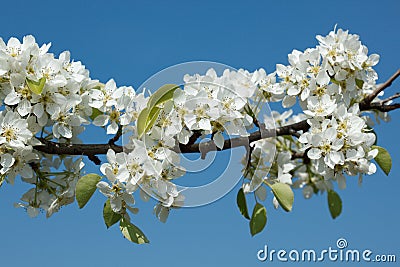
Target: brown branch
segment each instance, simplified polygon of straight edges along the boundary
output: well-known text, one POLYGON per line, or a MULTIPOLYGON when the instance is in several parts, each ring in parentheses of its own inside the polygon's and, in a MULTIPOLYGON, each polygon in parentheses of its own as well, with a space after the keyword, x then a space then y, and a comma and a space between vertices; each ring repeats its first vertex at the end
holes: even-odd
POLYGON ((33 147, 38 151, 49 154, 68 155, 83 155, 88 157, 94 164, 99 165, 101 164, 101 160, 95 155, 106 154, 108 149, 112 149, 117 153, 123 151, 123 147, 115 144, 119 139, 122 135, 122 127, 120 126, 117 132, 114 137, 109 140, 108 144, 69 144, 52 142, 47 140, 43 138, 38 138, 43 145, 33 147))
POLYGON ((198 139, 199 138, 200 138, 202 134, 200 130, 194 130, 192 135, 191 135, 189 139, 188 144, 190 144, 190 145, 195 143, 198 139))
POLYGON ((116 144, 114 143, 117 142, 122 135, 122 127, 123 126, 119 125, 118 130, 114 137, 109 140, 109 144, 112 145, 116 144))
POLYGON ((307 131, 310 127, 306 120, 304 120, 297 123, 285 126, 278 127, 277 129, 264 129, 263 134, 259 131, 253 132, 249 136, 243 137, 238 137, 225 140, 224 145, 222 149, 216 147, 213 141, 210 141, 202 143, 198 143, 190 145, 184 145, 180 144, 178 149, 175 149, 176 152, 181 153, 198 153, 200 150, 200 145, 202 151, 208 151, 206 152, 225 150, 237 147, 243 146, 247 146, 251 143, 258 140, 271 137, 286 135, 290 135, 294 132, 298 133, 300 131, 307 131))
MULTIPOLYGON (((176 153, 201 153, 204 155, 211 151, 220 151, 242 146, 248 148, 250 143, 266 138, 286 135, 299 136, 301 132, 307 131, 310 127, 306 119, 299 122, 284 126, 279 127, 275 129, 265 129, 263 124, 260 124, 259 130, 250 134, 245 137, 237 137, 228 139, 224 141, 224 145, 222 149, 217 148, 212 140, 207 142, 199 143, 194 143, 200 135, 196 133, 189 140, 191 141, 186 145, 180 144, 173 149, 176 153)), ((38 146, 34 146, 34 149, 47 154, 69 155, 83 155, 88 156, 95 164, 100 164, 100 160, 96 155, 106 154, 109 149, 113 149, 116 153, 123 152, 123 147, 115 144, 122 134, 120 128, 116 135, 106 144, 70 144, 58 143, 39 138, 43 145, 38 146)), ((391 111, 396 109, 400 109, 400 104, 395 104, 385 105, 391 100, 400 97, 399 93, 379 102, 372 102, 379 93, 390 86, 395 79, 400 76, 400 69, 395 74, 364 99, 360 104, 360 111, 375 110, 386 112, 391 111)))
POLYGON ((51 141, 49 141, 43 138, 37 138, 43 145, 33 146, 36 150, 47 154, 70 155, 83 155, 88 157, 93 160, 96 155, 105 154, 107 153, 108 149, 112 149, 117 153, 123 151, 123 147, 118 145, 112 144, 72 144, 58 143, 51 141))
POLYGON ((393 110, 398 109, 400 108, 400 103, 393 104, 389 105, 386 105, 378 103, 371 103, 369 109, 376 110, 383 112, 388 112, 393 110))
POLYGON ((400 97, 400 92, 397 93, 387 98, 380 101, 382 103, 386 103, 390 101, 400 97))
POLYGON ((382 84, 378 87, 370 94, 365 97, 363 101, 360 102, 360 109, 362 109, 366 110, 366 109, 369 105, 378 95, 381 92, 387 88, 392 85, 393 81, 400 76, 400 69, 390 77, 386 82, 382 84))
MULTIPOLYGON (((107 144, 68 144, 49 141, 43 138, 39 138, 42 144, 38 146, 34 146, 35 149, 41 152, 49 154, 68 155, 83 155, 88 156, 91 160, 96 155, 106 154, 109 149, 113 149, 116 153, 123 152, 123 147, 110 142, 107 144)), ((300 122, 285 126, 280 127, 275 130, 273 129, 265 129, 263 136, 263 138, 285 135, 291 135, 292 132, 305 131, 309 129, 309 124, 305 120, 300 122)), ((208 141, 208 142, 185 145, 180 144, 179 147, 174 149, 177 153, 197 153, 201 152, 203 153, 213 151, 222 150, 215 146, 214 141, 208 141)), ((226 140, 225 139, 223 150, 229 149, 242 146, 246 146, 255 141, 262 139, 260 130, 252 133, 247 137, 238 137, 226 140)))
POLYGON ((95 165, 100 165, 101 163, 101 162, 100 158, 95 155, 87 155, 88 159, 92 161, 95 165))

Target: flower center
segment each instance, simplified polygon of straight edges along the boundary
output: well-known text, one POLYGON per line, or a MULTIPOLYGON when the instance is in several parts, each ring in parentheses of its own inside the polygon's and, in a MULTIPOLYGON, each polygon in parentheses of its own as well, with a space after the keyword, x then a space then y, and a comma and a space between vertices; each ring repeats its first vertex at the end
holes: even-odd
POLYGON ((110 114, 110 120, 113 121, 117 121, 119 119, 120 115, 119 111, 115 110, 113 110, 110 114))
POLYGON ((6 138, 7 142, 10 142, 11 140, 15 140, 17 136, 14 129, 10 128, 3 128, 3 133, 0 135, 6 138))

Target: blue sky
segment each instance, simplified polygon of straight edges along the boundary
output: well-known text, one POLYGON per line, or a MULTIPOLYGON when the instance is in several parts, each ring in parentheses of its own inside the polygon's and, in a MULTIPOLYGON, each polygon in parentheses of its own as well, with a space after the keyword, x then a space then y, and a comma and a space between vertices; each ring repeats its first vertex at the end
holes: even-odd
MULTIPOLYGON (((276 63, 287 63, 287 54, 294 49, 302 50, 316 45, 315 35, 328 33, 335 25, 359 34, 372 53, 381 54, 381 60, 376 69, 382 83, 400 67, 399 46, 400 42, 398 13, 400 6, 398 1, 258 1, 128 1, 12 1, 2 3, 0 36, 5 40, 12 36, 20 38, 32 33, 39 43, 53 42, 51 51, 57 54, 70 49, 73 59, 82 61, 91 72, 91 76, 104 82, 113 77, 119 85, 131 85, 138 88, 147 78, 166 67, 187 61, 200 60, 216 61, 237 68, 252 70, 263 67, 269 72, 273 71, 276 63)), ((19 182, 15 186, 5 185, 0 190, 1 233, 0 266, 131 266, 141 264, 148 266, 256 266, 281 264, 257 261, 256 254, 265 244, 274 249, 324 249, 330 246, 334 247, 337 239, 343 237, 347 239, 350 248, 370 249, 377 253, 396 254, 399 262, 400 235, 398 230, 399 214, 398 197, 400 162, 398 137, 400 112, 392 112, 392 122, 377 126, 378 144, 387 148, 393 157, 393 168, 388 178, 380 171, 366 178, 361 188, 354 179, 348 179, 348 189, 339 192, 344 203, 343 214, 335 220, 331 219, 326 202, 326 195, 315 196, 310 200, 304 200, 300 192, 296 192, 294 210, 290 213, 273 209, 270 197, 267 201, 268 221, 265 231, 252 238, 249 232, 248 223, 238 212, 235 201, 237 189, 215 203, 199 208, 181 209, 173 213, 166 224, 159 223, 152 214, 152 203, 140 204, 141 210, 134 220, 152 242, 148 245, 137 246, 123 239, 116 226, 107 231, 101 217, 104 197, 98 192, 88 206, 79 211, 75 203, 49 219, 43 216, 30 220, 23 210, 12 208, 24 189, 19 182)), ((203 174, 208 179, 219 166, 215 166, 203 174)), ((390 90, 391 94, 399 90, 400 82, 396 82, 390 90)), ((89 141, 101 141, 99 136, 89 141)), ((96 171, 90 165, 86 171, 96 171)))

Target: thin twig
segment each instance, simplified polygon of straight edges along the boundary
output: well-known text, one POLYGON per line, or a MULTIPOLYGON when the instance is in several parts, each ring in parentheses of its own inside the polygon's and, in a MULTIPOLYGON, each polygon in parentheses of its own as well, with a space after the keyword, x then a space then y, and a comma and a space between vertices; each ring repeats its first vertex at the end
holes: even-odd
POLYGON ((101 164, 101 160, 95 155, 87 155, 89 160, 91 160, 95 165, 99 165, 101 164))
POLYGON ((246 155, 247 161, 245 169, 245 173, 244 173, 243 177, 246 177, 248 175, 250 168, 251 164, 251 160, 252 154, 254 150, 254 146, 250 146, 246 147, 246 155))
POLYGON ((364 108, 370 104, 378 95, 381 92, 387 88, 392 84, 394 80, 400 76, 400 69, 390 77, 386 82, 382 84, 378 87, 370 94, 365 97, 363 101, 360 102, 360 109, 364 108))
POLYGON ((400 92, 397 93, 387 98, 380 101, 380 103, 386 103, 390 101, 400 97, 400 92))
POLYGON ((119 125, 117 132, 114 136, 114 137, 109 140, 109 144, 114 145, 115 143, 116 142, 117 142, 122 135, 122 127, 123 126, 119 125))
POLYGON ((375 110, 377 110, 383 112, 388 112, 393 110, 398 109, 400 108, 400 103, 399 103, 388 105, 379 104, 371 103, 370 108, 370 109, 375 110))

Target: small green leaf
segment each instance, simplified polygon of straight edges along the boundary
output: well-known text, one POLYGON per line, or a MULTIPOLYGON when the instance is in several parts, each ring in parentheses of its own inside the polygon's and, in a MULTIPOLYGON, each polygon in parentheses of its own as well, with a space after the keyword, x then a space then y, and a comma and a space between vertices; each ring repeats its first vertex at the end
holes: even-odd
POLYGON ((147 107, 142 110, 139 115, 137 121, 137 126, 138 136, 140 137, 152 128, 161 110, 158 106, 173 98, 174 91, 180 87, 174 84, 166 84, 159 88, 155 93, 151 95, 147 104, 147 107))
POLYGON ((28 79, 26 79, 26 83, 27 83, 29 89, 34 93, 38 95, 40 95, 42 93, 46 80, 45 76, 38 80, 40 81, 35 81, 28 79))
POLYGON ((374 145, 373 147, 372 145, 372 149, 378 149, 378 153, 376 157, 375 156, 375 160, 386 175, 389 175, 392 165, 392 160, 390 155, 388 151, 382 147, 374 145))
POLYGON ((94 193, 97 187, 96 188, 97 183, 101 180, 101 176, 97 174, 91 173, 93 174, 88 174, 80 178, 77 183, 76 188, 76 199, 78 203, 79 208, 83 208, 89 200, 94 193))
POLYGON ((93 108, 92 106, 92 115, 91 113, 90 117, 92 121, 98 116, 104 114, 103 112, 96 108, 93 108))
POLYGON ((147 106, 150 110, 154 107, 163 103, 173 98, 174 92, 175 90, 179 88, 179 86, 174 84, 166 84, 162 86, 155 92, 150 97, 147 106))
POLYGON ((149 241, 142 231, 137 227, 124 218, 123 217, 120 221, 120 229, 125 238, 126 238, 130 241, 138 244, 149 243, 149 241))
POLYGON ((336 192, 332 190, 328 190, 328 204, 330 213, 333 219, 334 219, 340 215, 342 210, 342 202, 340 197, 336 192))
POLYGON ((146 127, 145 132, 149 131, 153 126, 156 121, 161 110, 161 108, 155 107, 150 111, 150 112, 148 116, 147 123, 146 127))
POLYGON ((242 187, 238 192, 237 197, 237 204, 239 208, 240 212, 246 219, 250 219, 248 212, 248 210, 245 195, 242 187))
POLYGON ((104 206, 103 211, 103 215, 104 221, 108 229, 110 227, 119 221, 120 221, 121 217, 122 217, 121 214, 117 213, 114 212, 111 207, 110 200, 109 198, 105 203, 104 206))
POLYGON ((278 202, 283 209, 288 212, 292 210, 292 208, 294 200, 294 194, 291 188, 288 184, 280 183, 276 183, 270 186, 274 195, 276 198, 278 202))
POLYGON ((148 115, 149 111, 148 108, 145 108, 139 113, 138 118, 136 123, 138 136, 141 137, 145 132, 147 120, 148 115))
POLYGON ((155 107, 150 111, 150 113, 148 108, 144 108, 140 113, 137 120, 137 128, 138 136, 140 137, 145 133, 151 129, 151 128, 154 124, 161 110, 160 108, 156 107, 155 107))
POLYGON ((256 235, 257 234, 263 230, 267 222, 267 216, 265 207, 261 204, 260 203, 256 203, 255 207, 254 207, 251 219, 249 223, 250 225, 250 231, 252 236, 256 235))
POLYGON ((362 89, 363 87, 364 81, 359 79, 355 79, 356 84, 359 89, 362 89))

